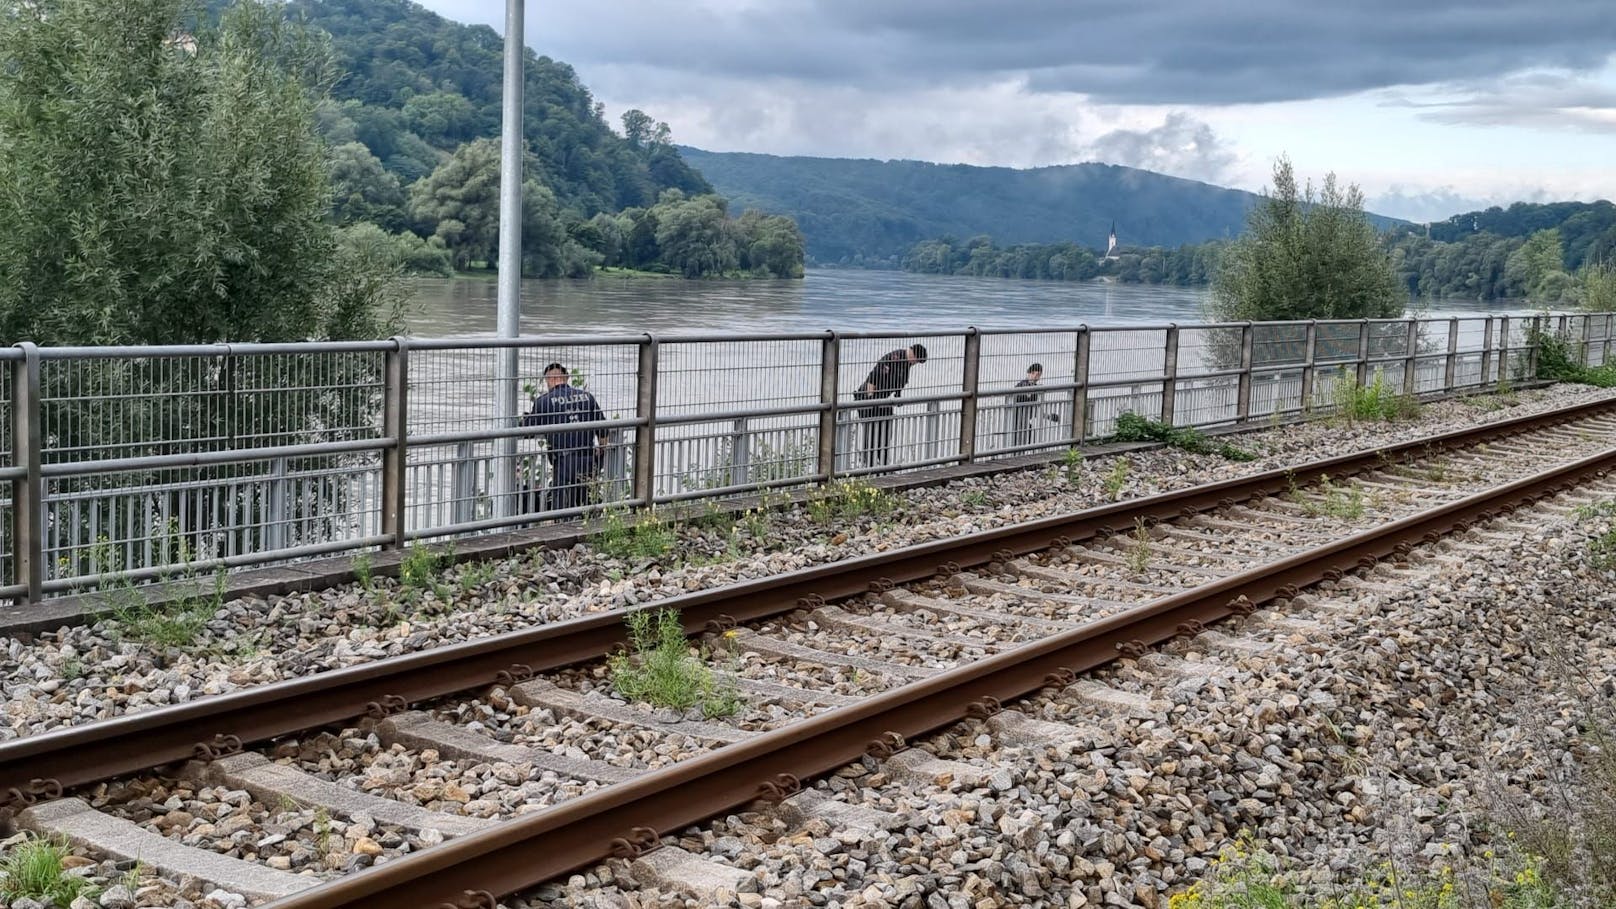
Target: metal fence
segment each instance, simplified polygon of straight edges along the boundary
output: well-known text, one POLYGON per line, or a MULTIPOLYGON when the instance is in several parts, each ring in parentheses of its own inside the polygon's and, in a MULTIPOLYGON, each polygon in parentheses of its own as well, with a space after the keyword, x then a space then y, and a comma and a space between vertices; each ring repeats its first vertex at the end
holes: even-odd
POLYGON ((1060 449, 1112 434, 1119 415, 1132 412, 1181 426, 1213 427, 1333 408, 1339 384, 1381 381, 1399 393, 1430 395, 1537 378, 1528 329, 1546 317, 1589 366, 1610 360, 1614 317, 1598 315, 1060 328, 1047 330, 426 340, 153 348, 0 348, 0 409, 11 431, 0 435, 0 542, 0 597, 24 602, 113 579, 143 580, 520 526, 612 507, 631 507, 1060 449), (584 421, 554 424, 496 412, 496 359, 515 352, 522 401, 544 391, 544 367, 559 362, 600 407, 584 421), (854 397, 879 359, 916 343, 928 349, 899 396, 873 401, 854 397), (1037 386, 1018 385, 1034 362, 1043 367, 1037 386))

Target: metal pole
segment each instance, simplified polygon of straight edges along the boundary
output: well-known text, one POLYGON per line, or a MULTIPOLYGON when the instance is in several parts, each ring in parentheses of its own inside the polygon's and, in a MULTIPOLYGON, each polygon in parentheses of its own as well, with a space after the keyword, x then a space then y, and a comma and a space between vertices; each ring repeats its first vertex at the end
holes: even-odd
POLYGON ((1086 434, 1089 362, 1091 346, 1091 336, 1086 324, 1081 326, 1077 334, 1074 367, 1074 388, 1072 392, 1072 412, 1071 441, 1073 446, 1080 446, 1085 440, 1086 434))
POLYGON ((1492 356, 1494 333, 1494 320, 1489 315, 1484 322, 1484 331, 1483 346, 1481 356, 1479 384, 1483 386, 1489 384, 1489 378, 1491 371, 1493 357, 1492 356))
POLYGON ((26 474, 12 482, 13 560, 14 581, 27 589, 22 598, 23 603, 37 603, 43 598, 45 513, 44 508, 44 481, 41 469, 41 404, 40 361, 37 347, 28 341, 17 345, 23 352, 23 359, 12 361, 12 447, 14 464, 24 469, 26 474))
POLYGON ((1450 318, 1449 323, 1443 385, 1444 392, 1452 393, 1455 389, 1457 365, 1457 354, 1460 328, 1459 318, 1450 318))
POLYGON ((816 472, 829 481, 834 479, 836 466, 836 441, 838 417, 836 406, 838 396, 839 370, 839 340, 834 331, 822 341, 820 402, 824 407, 819 416, 818 431, 818 447, 816 472))
POLYGON ((962 462, 969 463, 975 460, 977 418, 981 337, 975 327, 969 328, 964 340, 964 354, 962 390, 965 396, 962 405, 959 446, 959 455, 962 462))
POLYGON ((639 499, 648 508, 653 502, 655 490, 655 451, 657 391, 659 344, 654 335, 648 333, 639 350, 636 411, 638 423, 635 442, 634 497, 639 499))
MULTIPOLYGON (((498 337, 515 339, 520 333, 521 288, 522 210, 524 49, 524 0, 506 0, 506 13, 502 100, 502 123, 498 281, 498 337)), ((501 348, 496 352, 495 428, 515 426, 518 400, 517 348, 501 348)), ((496 517, 510 517, 515 511, 515 467, 516 437, 497 439, 494 471, 490 490, 496 517)))
POLYGON ((1501 382, 1508 377, 1508 356, 1510 349, 1510 318, 1507 314, 1501 317, 1501 326, 1499 335, 1497 377, 1501 382))
POLYGON ((1254 328, 1248 321, 1242 328, 1241 338, 1240 371, 1238 379, 1236 422, 1247 422, 1250 416, 1252 397, 1252 374, 1254 354, 1254 328))
POLYGON ((1317 341, 1317 323, 1311 320, 1306 324, 1304 358, 1302 368, 1299 413, 1305 414, 1310 412, 1313 404, 1315 376, 1315 361, 1317 341))
POLYGON ((1179 330, 1176 324, 1170 324, 1166 334, 1163 373, 1161 414, 1160 418, 1162 423, 1170 426, 1174 425, 1179 341, 1179 330))
POLYGON ((1356 370, 1356 383, 1358 387, 1367 387, 1369 380, 1370 324, 1366 318, 1360 324, 1356 370))
POLYGON ((1418 320, 1410 319, 1408 323, 1405 348, 1405 355, 1403 385, 1403 394, 1413 397, 1417 392, 1418 320))
POLYGON ((387 549, 403 549, 406 543, 406 516, 405 479, 407 460, 407 432, 408 342, 404 337, 394 337, 395 349, 386 352, 384 387, 384 436, 392 440, 396 446, 382 455, 382 471, 381 532, 391 536, 387 549))

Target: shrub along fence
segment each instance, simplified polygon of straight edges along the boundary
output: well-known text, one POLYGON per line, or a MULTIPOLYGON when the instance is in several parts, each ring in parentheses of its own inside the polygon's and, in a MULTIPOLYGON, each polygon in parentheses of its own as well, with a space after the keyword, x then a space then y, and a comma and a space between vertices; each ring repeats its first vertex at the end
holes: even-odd
POLYGON ((634 335, 117 348, 0 348, 0 478, 10 489, 0 503, 0 597, 23 602, 112 580, 135 581, 485 532, 594 512, 1063 449, 1112 434, 1119 415, 1132 412, 1178 426, 1215 427, 1333 409, 1339 383, 1382 383, 1407 395, 1425 396, 1537 380, 1530 328, 1555 329, 1588 366, 1610 360, 1613 315, 1593 315, 1227 324, 1140 325, 939 332, 634 335), (529 401, 546 390, 542 371, 553 362, 569 369, 568 383, 598 404, 531 419, 494 409, 497 399, 529 401), (853 397, 881 356, 917 344, 928 350, 900 394, 874 402, 853 397), (499 395, 496 360, 515 356, 521 388, 499 395), (1036 386, 1019 385, 1034 363, 1043 368, 1036 386))

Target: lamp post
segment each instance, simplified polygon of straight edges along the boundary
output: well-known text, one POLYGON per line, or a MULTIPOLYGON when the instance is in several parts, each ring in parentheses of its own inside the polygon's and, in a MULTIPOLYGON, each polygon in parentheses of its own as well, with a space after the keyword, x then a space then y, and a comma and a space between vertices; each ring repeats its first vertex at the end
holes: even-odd
MULTIPOLYGON (((503 71, 498 278, 498 338, 517 338, 520 333, 521 290, 524 59, 524 0, 506 0, 503 71)), ((490 493, 495 517, 508 517, 516 513, 516 438, 505 437, 495 440, 496 454, 490 493)), ((511 347, 496 350, 495 427, 515 426, 517 419, 518 401, 517 348, 511 347)))

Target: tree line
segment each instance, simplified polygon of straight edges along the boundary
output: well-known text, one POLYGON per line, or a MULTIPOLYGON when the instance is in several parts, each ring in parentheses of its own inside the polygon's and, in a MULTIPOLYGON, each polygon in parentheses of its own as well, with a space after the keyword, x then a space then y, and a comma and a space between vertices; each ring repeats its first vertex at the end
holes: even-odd
MULTIPOLYGON (((1546 305, 1582 305, 1589 285, 1588 272, 1616 259, 1616 205, 1604 201, 1592 203, 1517 204, 1456 216, 1438 224, 1398 226, 1369 234, 1385 256, 1403 296, 1415 298, 1457 298, 1487 301, 1522 299, 1546 305)), ((902 259, 902 268, 913 272, 1047 280, 1088 280, 1102 276, 1124 283, 1206 286, 1212 284, 1231 242, 1219 240, 1170 248, 1121 247, 1110 261, 1073 243, 998 245, 985 235, 961 243, 949 237, 916 243, 902 259)), ((1323 194, 1311 201, 1299 192, 1296 204, 1340 210, 1345 203, 1344 190, 1327 186, 1323 194)), ((1275 192, 1283 199, 1291 189, 1276 186, 1275 192)))
POLYGON ((950 237, 916 243, 901 260, 902 269, 918 273, 1065 281, 1083 281, 1105 276, 1124 283, 1161 284, 1180 286, 1204 285, 1209 282, 1225 240, 1173 248, 1121 248, 1114 259, 1104 259, 1092 250, 1070 242, 999 246, 987 235, 978 235, 962 243, 950 237))

